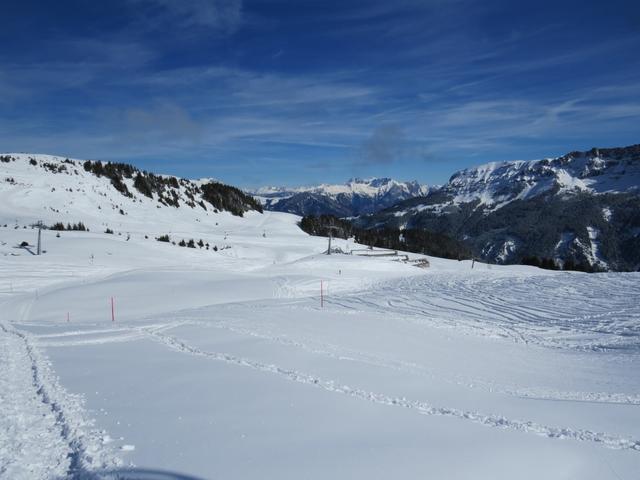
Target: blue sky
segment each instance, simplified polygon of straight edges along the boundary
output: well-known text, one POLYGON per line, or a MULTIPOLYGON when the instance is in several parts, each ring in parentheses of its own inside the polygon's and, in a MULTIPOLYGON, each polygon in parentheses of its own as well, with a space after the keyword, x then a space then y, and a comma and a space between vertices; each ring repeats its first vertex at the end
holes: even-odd
POLYGON ((0 30, 0 151, 23 151, 127 162, 149 170, 191 177, 214 177, 243 187, 341 182, 352 176, 386 176, 443 184, 455 170, 494 160, 533 159, 599 146, 621 146, 640 142, 640 2, 633 0, 584 1, 358 0, 217 0, 9 1, 2 1, 3 26, 0 30))

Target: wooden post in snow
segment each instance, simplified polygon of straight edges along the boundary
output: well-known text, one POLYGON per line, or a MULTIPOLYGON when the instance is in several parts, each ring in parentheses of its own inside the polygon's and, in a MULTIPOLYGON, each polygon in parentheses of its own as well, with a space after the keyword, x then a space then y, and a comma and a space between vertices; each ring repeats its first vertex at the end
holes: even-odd
POLYGON ((38 230, 37 249, 37 255, 41 255, 42 250, 41 247, 41 233, 43 226, 43 222, 41 221, 39 221, 37 225, 38 226, 38 230))

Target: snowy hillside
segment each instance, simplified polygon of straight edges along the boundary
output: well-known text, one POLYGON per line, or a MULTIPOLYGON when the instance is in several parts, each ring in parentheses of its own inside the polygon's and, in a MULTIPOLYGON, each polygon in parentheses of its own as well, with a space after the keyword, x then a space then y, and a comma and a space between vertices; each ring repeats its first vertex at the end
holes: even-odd
POLYGON ((640 152, 639 144, 625 148, 595 149, 585 152, 574 152, 554 159, 493 163, 461 171, 453 175, 447 184, 423 198, 407 200, 383 212, 359 220, 359 225, 368 227, 423 228, 467 241, 481 258, 500 263, 519 263, 525 261, 547 261, 560 266, 568 264, 584 269, 613 270, 640 270, 640 152))
POLYGON ((147 230, 151 219, 157 231, 161 226, 166 233, 182 229, 187 231, 199 223, 214 225, 218 216, 241 216, 256 209, 262 210, 258 204, 238 190, 210 180, 193 181, 143 172, 125 164, 109 164, 105 162, 90 162, 46 155, 18 154, 0 154, 0 224, 15 223, 16 218, 25 225, 41 220, 48 225, 60 222, 64 224, 82 222, 92 231, 104 231, 108 228, 122 232, 147 230))
POLYGON ((284 187, 263 187, 251 193, 269 210, 282 211, 302 215, 330 214, 342 217, 371 213, 390 206, 402 200, 426 195, 429 191, 429 187, 415 182, 401 182, 388 178, 381 178, 361 179, 355 178, 342 185, 323 184, 309 187, 301 187, 289 189, 284 187))

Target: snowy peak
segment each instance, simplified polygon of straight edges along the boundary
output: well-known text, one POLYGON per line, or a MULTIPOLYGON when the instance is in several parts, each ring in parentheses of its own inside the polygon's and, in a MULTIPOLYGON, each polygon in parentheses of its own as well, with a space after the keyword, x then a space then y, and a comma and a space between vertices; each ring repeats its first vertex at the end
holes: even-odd
POLYGON ((351 178, 344 184, 323 184, 312 186, 291 188, 281 187, 262 187, 250 193, 268 209, 293 213, 301 215, 314 214, 331 214, 343 217, 369 213, 388 207, 402 200, 426 195, 430 188, 415 181, 403 182, 384 177, 363 179, 359 178, 351 178))
POLYGON ((479 200, 481 204, 500 206, 515 199, 528 199, 547 192, 552 192, 567 195, 583 192, 598 194, 631 192, 640 190, 640 144, 622 148, 601 149, 595 148, 585 152, 573 152, 557 158, 528 161, 494 162, 461 171, 453 175, 444 189, 453 196, 456 203, 462 203, 479 200))
POLYGON ((259 197, 266 197, 274 195, 285 195, 288 193, 295 193, 293 189, 285 187, 273 186, 265 186, 254 190, 249 193, 254 194, 252 195, 259 197))
POLYGON ((273 197, 277 196, 283 198, 299 193, 305 193, 309 192, 326 195, 353 194, 359 194, 373 197, 383 195, 387 192, 393 190, 401 191, 414 196, 428 193, 429 189, 426 185, 422 185, 415 181, 402 182, 389 178, 374 178, 366 179, 352 178, 343 184, 322 184, 311 186, 290 187, 272 186, 261 187, 250 192, 253 195, 259 197, 273 197))

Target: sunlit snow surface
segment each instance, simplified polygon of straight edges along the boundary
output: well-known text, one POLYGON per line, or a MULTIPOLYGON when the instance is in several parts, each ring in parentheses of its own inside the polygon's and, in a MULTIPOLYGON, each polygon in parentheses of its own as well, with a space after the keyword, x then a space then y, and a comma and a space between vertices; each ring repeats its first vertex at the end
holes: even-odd
MULTIPOLYGON (((322 254, 326 239, 305 236, 295 225, 295 216, 268 212, 239 219, 223 213, 190 236, 230 248, 216 252, 178 247, 152 240, 168 226, 129 227, 131 238, 94 232, 44 232, 45 255, 38 257, 14 246, 35 237, 35 230, 0 226, 0 360, 0 477, 10 479, 67 478, 265 478, 292 479, 363 478, 566 479, 637 478, 640 460, 640 274, 593 274, 550 272, 528 267, 499 267, 430 258, 431 268, 424 270, 385 258, 322 254), (320 280, 326 300, 320 305, 320 280), (115 323, 110 319, 113 296, 115 323)), ((353 246, 339 239, 335 244, 346 250, 353 246)))

